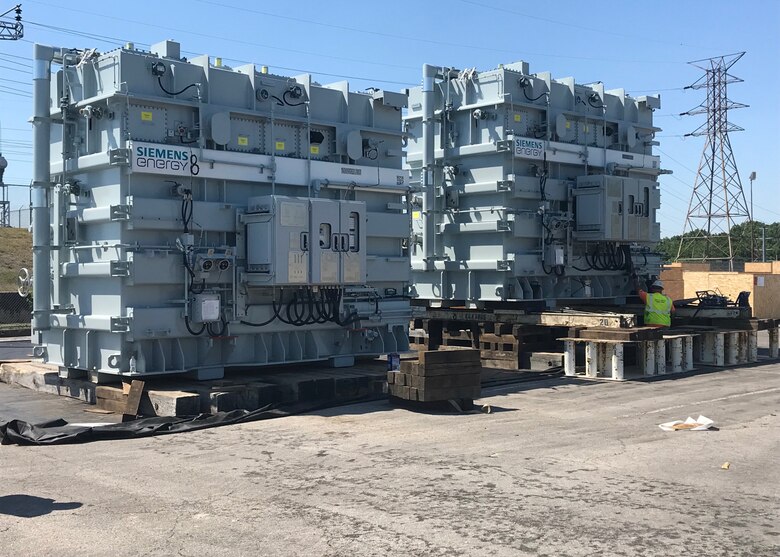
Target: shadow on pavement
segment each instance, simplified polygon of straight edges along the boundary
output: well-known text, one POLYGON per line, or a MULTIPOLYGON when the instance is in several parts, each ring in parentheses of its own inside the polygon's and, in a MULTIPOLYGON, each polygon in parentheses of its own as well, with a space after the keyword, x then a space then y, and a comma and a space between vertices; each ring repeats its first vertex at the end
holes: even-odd
POLYGON ((71 510, 82 507, 82 503, 78 502, 56 502, 52 499, 22 494, 13 494, 15 495, 0 496, 0 514, 26 518, 30 518, 42 516, 50 513, 54 511, 71 510))

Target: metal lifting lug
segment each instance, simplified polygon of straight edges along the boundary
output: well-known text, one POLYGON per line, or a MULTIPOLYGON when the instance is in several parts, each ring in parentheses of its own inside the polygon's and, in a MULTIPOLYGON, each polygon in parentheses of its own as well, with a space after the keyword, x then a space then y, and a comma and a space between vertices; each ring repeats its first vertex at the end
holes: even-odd
POLYGON ((110 317, 110 326, 111 332, 116 332, 121 333, 130 331, 131 321, 131 317, 110 317))
POLYGON ((130 153, 129 149, 114 149, 108 151, 109 159, 109 164, 112 166, 125 166, 130 164, 130 153))

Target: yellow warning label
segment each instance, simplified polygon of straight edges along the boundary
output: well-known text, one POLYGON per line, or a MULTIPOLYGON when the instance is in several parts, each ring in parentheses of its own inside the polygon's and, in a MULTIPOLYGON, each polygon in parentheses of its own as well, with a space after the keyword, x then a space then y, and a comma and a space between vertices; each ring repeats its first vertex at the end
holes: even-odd
POLYGON ((318 145, 311 145, 310 148, 310 152, 315 155, 319 154, 319 151, 320 149, 318 145))
POLYGON ((569 121, 567 121, 565 126, 567 130, 571 128, 571 122, 569 121))
POLYGON ((412 217, 414 220, 418 220, 421 219, 422 213, 421 215, 421 211, 413 211, 412 213, 412 217))
POLYGON ((275 150, 279 150, 278 151, 286 149, 285 148, 285 142, 283 141, 276 141, 275 144, 275 150))
POLYGON ((584 128, 585 133, 588 133, 589 131, 589 126, 585 126, 585 130, 584 128))
POLYGON ((520 122, 522 119, 522 115, 520 114, 514 114, 514 121, 516 122, 520 122))
POLYGON ((246 146, 250 143, 249 142, 248 136, 240 135, 239 135, 237 139, 237 142, 239 146, 246 146))
POLYGON ((153 119, 153 113, 149 111, 142 111, 141 114, 141 120, 144 121, 152 121, 153 119))

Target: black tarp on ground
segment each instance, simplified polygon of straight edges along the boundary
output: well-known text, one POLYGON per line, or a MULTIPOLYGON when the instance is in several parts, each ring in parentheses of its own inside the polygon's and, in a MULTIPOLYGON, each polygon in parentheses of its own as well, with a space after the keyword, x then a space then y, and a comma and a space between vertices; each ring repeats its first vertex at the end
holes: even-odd
POLYGON ((129 439, 193 431, 227 425, 257 421, 309 412, 336 406, 376 400, 376 396, 367 396, 356 399, 333 401, 325 403, 321 401, 283 405, 270 405, 254 411, 239 410, 185 417, 157 417, 143 418, 128 422, 95 426, 72 426, 62 419, 34 425, 21 420, 13 420, 0 424, 0 444, 39 445, 71 444, 105 440, 129 439))

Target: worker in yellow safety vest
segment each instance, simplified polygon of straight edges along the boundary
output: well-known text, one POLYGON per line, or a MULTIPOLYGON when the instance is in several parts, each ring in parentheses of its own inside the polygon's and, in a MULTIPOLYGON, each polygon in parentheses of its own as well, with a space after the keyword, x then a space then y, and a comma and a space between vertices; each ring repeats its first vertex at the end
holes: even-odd
POLYGON ((663 293, 664 286, 662 280, 656 280, 649 286, 649 293, 640 288, 636 282, 637 292, 640 298, 645 303, 644 320, 645 326, 654 327, 671 327, 671 315, 675 310, 673 302, 670 298, 663 293))

